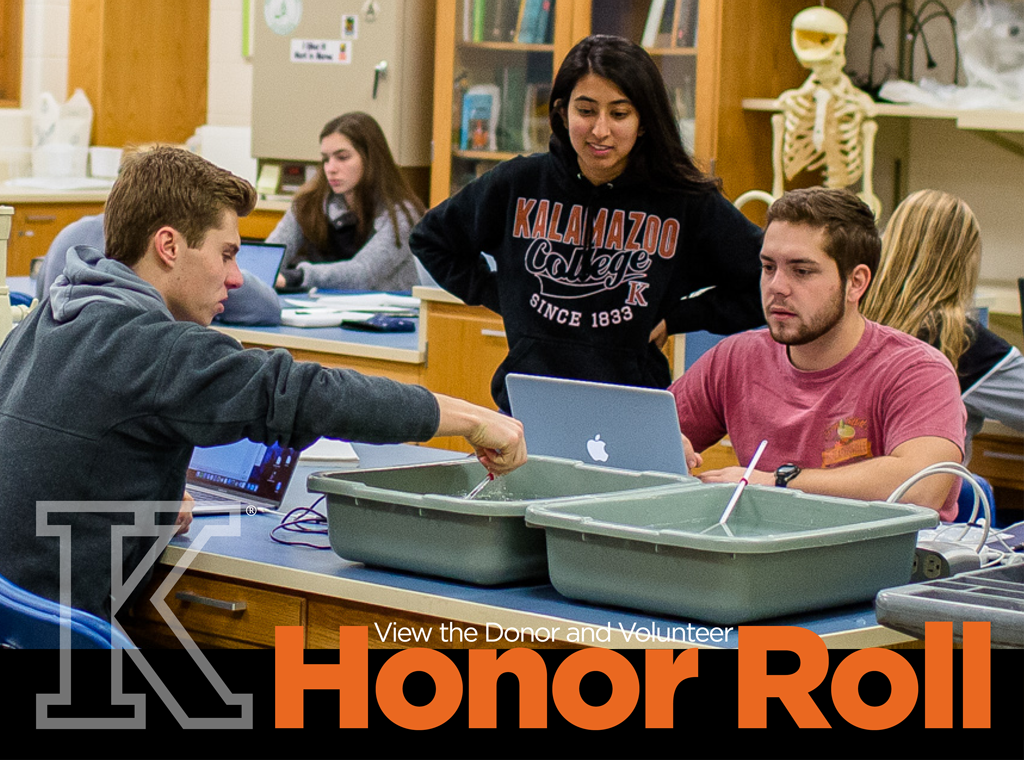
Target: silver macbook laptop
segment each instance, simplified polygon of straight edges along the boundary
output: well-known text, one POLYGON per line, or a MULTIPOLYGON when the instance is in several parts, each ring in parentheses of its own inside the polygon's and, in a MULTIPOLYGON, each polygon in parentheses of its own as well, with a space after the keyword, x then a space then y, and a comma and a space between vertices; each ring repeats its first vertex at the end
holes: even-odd
POLYGON ((506 383, 512 414, 523 423, 528 453, 566 458, 623 469, 688 474, 674 397, 670 391, 519 374, 508 374, 506 383))
POLYGON ((299 450, 277 445, 269 446, 244 439, 233 444, 211 447, 196 447, 189 465, 186 489, 195 499, 193 514, 221 514, 239 511, 254 511, 248 508, 274 510, 279 509, 299 458, 299 450))
POLYGON ((254 242, 242 242, 236 257, 239 268, 252 275, 272 288, 275 286, 277 276, 284 258, 286 247, 282 244, 274 244, 254 242))

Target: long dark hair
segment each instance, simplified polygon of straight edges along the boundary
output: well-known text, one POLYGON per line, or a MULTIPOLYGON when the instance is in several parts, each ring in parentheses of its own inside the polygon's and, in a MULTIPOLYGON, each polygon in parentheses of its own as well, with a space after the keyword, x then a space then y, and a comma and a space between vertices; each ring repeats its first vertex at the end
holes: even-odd
POLYGON ((553 83, 550 101, 550 124, 555 138, 566 148, 572 147, 567 128, 567 108, 572 92, 581 78, 592 73, 611 81, 629 98, 639 115, 639 122, 643 129, 630 155, 630 167, 655 187, 691 190, 710 190, 718 187, 718 182, 700 171, 684 148, 663 78, 655 63, 643 48, 623 38, 610 35, 591 35, 572 48, 561 65, 553 83))
MULTIPOLYGON (((357 219, 356 241, 360 248, 369 236, 375 216, 384 208, 388 211, 396 234, 395 245, 402 245, 398 230, 397 213, 402 212, 411 226, 424 213, 425 207, 406 180, 394 160, 386 139, 378 123, 368 114, 361 112, 349 112, 333 119, 324 126, 319 137, 320 141, 334 133, 341 134, 350 141, 362 160, 363 174, 353 193, 352 211, 357 219), (416 218, 411 213, 409 207, 415 208, 416 218)), ((321 162, 314 178, 304 185, 296 194, 292 204, 293 211, 306 239, 320 249, 327 249, 329 236, 328 223, 324 208, 331 191, 321 162)))

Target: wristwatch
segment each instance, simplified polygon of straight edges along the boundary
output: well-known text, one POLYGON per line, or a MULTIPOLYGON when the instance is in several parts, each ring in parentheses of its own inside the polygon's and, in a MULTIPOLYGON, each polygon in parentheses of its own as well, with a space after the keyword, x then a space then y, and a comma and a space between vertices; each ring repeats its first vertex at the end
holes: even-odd
POLYGON ((795 478, 801 471, 800 467, 791 463, 780 465, 775 471, 775 487, 786 488, 789 482, 795 478))

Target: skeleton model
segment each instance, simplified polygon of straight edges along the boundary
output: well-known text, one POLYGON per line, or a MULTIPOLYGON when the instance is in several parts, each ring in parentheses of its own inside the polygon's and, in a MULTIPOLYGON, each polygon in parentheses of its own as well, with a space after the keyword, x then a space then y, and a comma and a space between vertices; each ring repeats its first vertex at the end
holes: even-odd
POLYGON ((877 126, 873 119, 877 111, 875 104, 867 94, 856 88, 844 73, 847 24, 840 14, 825 7, 810 7, 797 14, 792 22, 792 47, 800 63, 812 73, 801 87, 782 93, 776 101, 780 113, 772 115, 774 180, 771 194, 756 190, 743 193, 734 204, 740 208, 751 199, 770 203, 784 193, 784 180, 790 180, 804 170, 823 169, 824 186, 837 188, 848 187, 863 177, 861 197, 878 216, 882 205, 872 189, 873 147, 877 126))

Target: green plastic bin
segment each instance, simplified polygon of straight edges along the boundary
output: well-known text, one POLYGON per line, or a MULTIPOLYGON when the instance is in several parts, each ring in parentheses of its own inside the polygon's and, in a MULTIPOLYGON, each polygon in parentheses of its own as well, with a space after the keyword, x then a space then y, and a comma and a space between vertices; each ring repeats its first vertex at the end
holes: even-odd
POLYGON ((318 473, 308 477, 308 489, 326 495, 330 544, 336 553, 348 560, 486 585, 493 585, 546 578, 546 558, 544 532, 526 528, 524 517, 529 504, 554 504, 567 499, 626 492, 647 492, 696 486, 696 478, 662 473, 629 471, 593 466, 565 459, 533 455, 521 468, 494 480, 473 500, 464 497, 486 476, 486 471, 475 459, 387 468, 318 473))
POLYGON ((732 537, 719 528, 703 533, 718 521, 736 486, 724 483, 646 494, 639 498, 629 495, 531 506, 526 513, 526 524, 546 530, 549 574, 555 589, 565 597, 720 624, 733 624, 872 599, 880 589, 909 582, 918 530, 937 525, 938 512, 918 506, 822 497, 787 489, 747 486, 728 522, 732 537))

